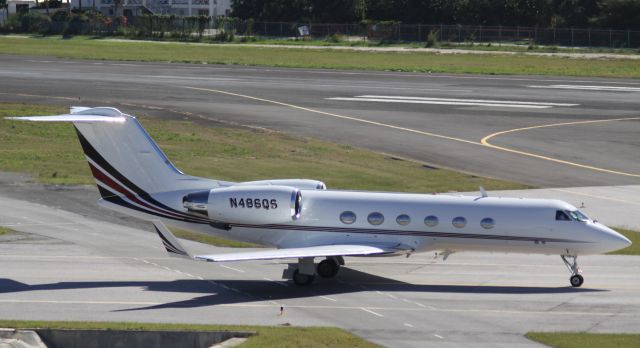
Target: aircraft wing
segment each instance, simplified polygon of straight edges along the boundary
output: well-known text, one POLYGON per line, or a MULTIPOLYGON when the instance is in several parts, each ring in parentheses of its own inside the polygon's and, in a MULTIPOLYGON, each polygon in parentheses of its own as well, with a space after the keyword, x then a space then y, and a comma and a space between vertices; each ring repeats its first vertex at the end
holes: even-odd
POLYGON ((289 248, 242 252, 191 256, 181 244, 162 222, 158 221, 153 221, 156 230, 163 243, 165 248, 170 255, 178 257, 189 258, 202 261, 216 262, 233 261, 277 259, 313 257, 344 256, 356 256, 379 255, 410 252, 410 249, 396 246, 365 245, 353 244, 341 244, 316 246, 296 248, 289 248))
POLYGON ((254 260, 295 258, 312 257, 345 256, 361 256, 397 253, 402 250, 375 246, 346 244, 348 245, 335 244, 337 245, 328 245, 294 248, 289 248, 254 251, 221 254, 203 255, 198 255, 194 256, 195 259, 213 262, 233 261, 254 260))

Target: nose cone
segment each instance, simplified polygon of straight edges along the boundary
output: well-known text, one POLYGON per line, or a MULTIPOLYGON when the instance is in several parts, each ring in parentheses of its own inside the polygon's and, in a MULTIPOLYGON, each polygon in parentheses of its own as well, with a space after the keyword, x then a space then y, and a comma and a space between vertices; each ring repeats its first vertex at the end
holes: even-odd
POLYGON ((633 243, 623 235, 603 225, 598 224, 598 229, 600 232, 603 247, 608 252, 614 251, 625 248, 631 245, 633 243))

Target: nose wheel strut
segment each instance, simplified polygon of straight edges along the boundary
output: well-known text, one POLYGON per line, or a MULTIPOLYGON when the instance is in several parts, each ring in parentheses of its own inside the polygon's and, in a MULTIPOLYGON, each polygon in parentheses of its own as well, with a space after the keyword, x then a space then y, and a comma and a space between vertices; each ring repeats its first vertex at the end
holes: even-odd
POLYGON ((569 281, 572 287, 579 287, 584 283, 584 278, 581 274, 582 272, 577 263, 577 255, 561 255, 561 259, 562 259, 565 265, 571 274, 569 281))

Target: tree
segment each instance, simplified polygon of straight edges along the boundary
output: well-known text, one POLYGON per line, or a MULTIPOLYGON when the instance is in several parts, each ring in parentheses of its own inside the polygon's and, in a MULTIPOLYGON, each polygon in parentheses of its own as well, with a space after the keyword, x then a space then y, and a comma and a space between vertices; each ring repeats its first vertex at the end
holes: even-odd
POLYGON ((640 0, 602 0, 598 2, 599 14, 591 20, 600 27, 604 27, 620 29, 636 29, 640 27, 640 0))

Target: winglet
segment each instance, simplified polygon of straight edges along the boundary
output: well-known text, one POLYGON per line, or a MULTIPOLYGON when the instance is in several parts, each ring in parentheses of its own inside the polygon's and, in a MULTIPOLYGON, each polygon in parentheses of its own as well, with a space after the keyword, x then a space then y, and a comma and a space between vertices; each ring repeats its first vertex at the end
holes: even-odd
POLYGON ((484 197, 488 197, 488 195, 484 187, 482 186, 480 186, 480 189, 481 197, 486 198, 484 197))
POLYGON ((162 222, 158 220, 151 221, 152 222, 157 233, 161 239, 165 248, 170 256, 185 258, 194 259, 186 250, 181 244, 178 240, 162 222))

